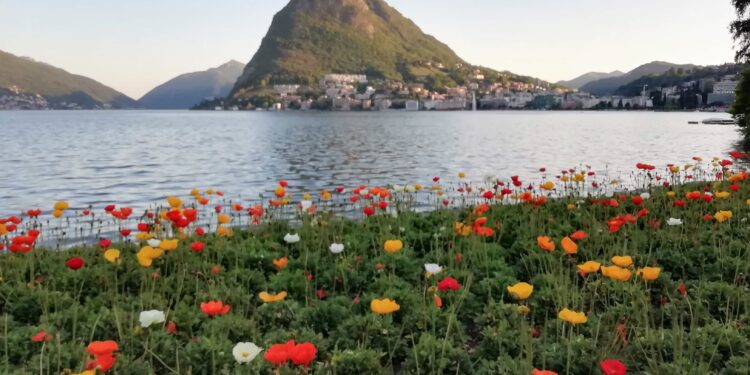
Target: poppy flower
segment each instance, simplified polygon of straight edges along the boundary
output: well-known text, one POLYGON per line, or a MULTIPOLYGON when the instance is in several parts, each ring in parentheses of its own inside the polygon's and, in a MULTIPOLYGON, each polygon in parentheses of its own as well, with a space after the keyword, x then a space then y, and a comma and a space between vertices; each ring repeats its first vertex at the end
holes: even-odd
POLYGON ((66 261, 66 265, 69 269, 73 270, 77 270, 81 268, 84 264, 84 260, 82 258, 76 257, 72 257, 74 258, 71 258, 66 261))
POLYGON ((451 277, 446 277, 437 284, 438 290, 442 291, 446 291, 459 290, 461 286, 461 284, 455 279, 451 277))
POLYGON ((433 298, 436 308, 440 309, 443 305, 442 299, 437 294, 433 294, 433 298))
POLYGON ((368 206, 363 209, 363 214, 366 216, 372 216, 375 214, 375 210, 372 207, 368 206))
POLYGON ((31 338, 32 343, 33 342, 46 342, 52 340, 53 337, 49 334, 44 331, 40 331, 31 338))
POLYGON ((196 242, 191 243, 190 247, 193 252, 199 252, 205 249, 205 245, 204 243, 199 241, 194 241, 196 242))
POLYGON ((315 358, 317 352, 317 348, 313 344, 309 342, 305 342, 294 346, 294 347, 290 354, 290 360, 296 365, 301 365, 305 367, 305 368, 309 367, 310 362, 315 358))
POLYGON ((390 314, 399 310, 401 306, 393 300, 389 299, 373 299, 370 305, 372 313, 373 312, 380 315, 385 315, 390 314))
POLYGON ((633 260, 631 256, 613 256, 611 260, 614 264, 620 267, 626 268, 632 265, 633 264, 633 260))
POLYGON ((584 312, 577 312, 566 308, 559 312, 558 317, 562 320, 566 321, 572 325, 582 324, 587 322, 587 318, 584 312))
POLYGON ((632 274, 630 270, 616 266, 604 266, 600 267, 602 275, 611 279, 619 281, 627 281, 631 279, 632 274))
POLYGON ((338 243, 332 243, 329 247, 329 251, 334 254, 339 254, 344 251, 344 244, 338 243))
POLYGON ((293 234, 287 233, 283 238, 285 242, 289 244, 293 244, 298 242, 300 241, 300 237, 299 234, 293 234))
POLYGON ((259 355, 262 349, 255 344, 251 342, 239 342, 233 347, 232 352, 233 356, 238 363, 249 363, 259 355))
POLYGON ((601 264, 595 261, 588 261, 584 263, 577 266, 578 270, 587 274, 594 273, 600 270, 601 264))
POLYGON ((265 352, 263 356, 269 362, 275 366, 281 366, 290 360, 293 349, 294 351, 295 344, 294 340, 291 340, 286 343, 282 344, 275 344, 269 347, 265 352))
POLYGON ((722 223, 731 219, 733 215, 732 211, 718 211, 714 216, 717 222, 722 223))
POLYGON ((103 253, 103 257, 109 262, 114 264, 118 262, 119 260, 120 254, 121 254, 119 250, 115 249, 109 249, 103 253))
POLYGON ((147 328, 154 324, 159 324, 165 322, 165 315, 163 311, 155 310, 150 310, 146 311, 142 311, 139 315, 139 322, 142 328, 147 328))
POLYGON ((170 334, 177 334, 178 330, 176 323, 173 321, 169 321, 165 326, 165 331, 170 334))
POLYGON ((89 362, 86 367, 87 370, 98 370, 105 373, 111 369, 115 364, 117 360, 113 355, 109 354, 106 355, 96 356, 94 360, 89 362))
POLYGON ((569 237, 574 240, 579 241, 583 240, 587 238, 587 236, 586 232, 580 230, 571 234, 569 237))
POLYGON ((211 317, 219 315, 223 315, 227 314, 230 310, 230 305, 226 305, 220 300, 215 301, 211 301, 205 302, 200 304, 200 308, 204 315, 211 317))
POLYGON ((99 243, 98 243, 100 248, 102 249, 106 249, 110 247, 112 243, 112 241, 108 239, 100 239, 99 243))
POLYGON ((657 279, 658 279, 661 269, 662 268, 656 267, 645 267, 637 270, 636 273, 644 280, 649 281, 653 281, 657 279))
POLYGON ((148 232, 149 230, 149 225, 146 223, 138 223, 137 225, 137 229, 141 232, 148 232))
POLYGON ((552 371, 546 370, 541 370, 535 369, 532 371, 532 375, 558 375, 558 373, 552 371))
POLYGON ((287 296, 287 292, 283 291, 279 293, 275 294, 271 294, 267 292, 263 291, 265 292, 260 292, 258 296, 264 303, 271 303, 283 301, 287 296))
POLYGON ((555 243, 547 236, 540 236, 538 237, 537 238, 537 243, 540 248, 547 251, 552 252, 555 250, 555 243))
POLYGON ((578 247, 576 243, 569 237, 564 237, 561 241, 561 246, 566 254, 576 254, 578 250, 578 247))
POLYGON ((609 360, 605 360, 600 362, 600 367, 604 375, 625 375, 627 371, 626 367, 623 363, 618 360, 611 359, 609 360))
POLYGON ((87 352, 96 357, 110 355, 114 352, 120 350, 117 342, 110 340, 104 341, 95 341, 90 343, 87 347, 87 352))
POLYGON ((528 299, 531 295, 533 291, 534 287, 530 284, 525 282, 520 282, 508 287, 507 286, 507 291, 514 296, 517 300, 524 300, 528 299))
POLYGON ((203 228, 199 227, 196 227, 194 231, 196 235, 200 236, 204 236, 205 234, 205 230, 203 228))
POLYGON ((400 251, 403 247, 403 242, 400 240, 386 240, 384 244, 384 250, 389 253, 394 253, 400 251))
POLYGON ((285 268, 288 264, 288 259, 285 255, 284 257, 273 259, 272 262, 275 268, 279 271, 285 268))

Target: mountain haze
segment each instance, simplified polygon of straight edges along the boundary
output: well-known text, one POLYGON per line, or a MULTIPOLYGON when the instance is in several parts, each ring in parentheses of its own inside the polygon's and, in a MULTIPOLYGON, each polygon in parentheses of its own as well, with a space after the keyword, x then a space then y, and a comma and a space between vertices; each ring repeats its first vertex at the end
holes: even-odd
POLYGON ((662 74, 672 68, 677 69, 691 69, 696 67, 696 65, 686 64, 682 65, 659 61, 654 61, 640 66, 620 76, 601 79, 590 82, 580 87, 580 91, 586 92, 600 96, 613 94, 619 88, 644 76, 655 74, 662 74))
POLYGON ((6 92, 43 96, 52 108, 60 107, 63 102, 74 103, 80 107, 89 109, 106 107, 119 108, 129 108, 135 106, 135 101, 124 94, 102 84, 90 78, 79 75, 72 74, 64 70, 42 62, 0 51, 0 89, 6 92))
POLYGON ((207 97, 224 97, 228 95, 237 79, 242 73, 244 64, 233 60, 220 66, 203 71, 183 74, 168 81, 150 91, 137 101, 140 107, 151 109, 187 109, 200 102, 207 97))
POLYGON ((601 72, 592 72, 586 73, 580 76, 570 80, 566 81, 559 81, 555 84, 571 88, 578 89, 587 84, 591 82, 606 78, 617 77, 621 76, 626 73, 619 71, 614 71, 609 73, 601 72))
MULTIPOLYGON (((427 87, 435 82, 453 84, 465 81, 472 66, 462 59, 446 45, 431 36, 426 34, 413 22, 382 0, 292 0, 274 16, 273 21, 257 52, 247 65, 232 92, 233 99, 249 95, 270 85, 292 83, 311 85, 319 81, 325 74, 336 73, 366 74, 368 78, 408 82, 425 83, 427 87)), ((518 77, 509 73, 501 73, 482 68, 485 75, 518 77)))

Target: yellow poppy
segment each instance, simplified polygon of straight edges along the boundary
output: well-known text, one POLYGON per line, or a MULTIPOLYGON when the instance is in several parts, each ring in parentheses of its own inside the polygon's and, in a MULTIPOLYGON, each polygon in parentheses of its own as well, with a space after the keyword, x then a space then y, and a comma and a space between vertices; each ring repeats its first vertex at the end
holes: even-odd
POLYGON ((147 232, 140 232, 135 235, 136 240, 141 241, 146 241, 153 238, 153 236, 151 233, 147 232))
POLYGON ((467 225, 463 223, 457 222, 455 223, 454 224, 454 231, 457 235, 465 237, 469 236, 471 234, 472 228, 468 225, 467 225))
POLYGON ((68 209, 69 207, 69 205, 67 201, 59 201, 54 204, 54 209, 58 211, 62 211, 68 209))
POLYGON ((400 309, 400 305, 393 300, 389 299, 372 299, 370 307, 371 307, 371 311, 377 314, 381 315, 385 315, 390 314, 400 309))
POLYGON ((525 300, 529 298, 533 292, 534 286, 525 282, 519 282, 512 286, 507 287, 508 292, 515 296, 516 299, 521 300, 525 300))
POLYGON ((564 252, 568 254, 576 254, 578 250, 578 246, 577 245, 571 238, 566 236, 561 241, 561 245, 563 249, 564 252))
POLYGON ((573 325, 587 323, 587 318, 584 312, 577 312, 566 308, 559 312, 558 317, 563 320, 573 325))
POLYGON ((633 260, 631 256, 616 256, 611 259, 611 260, 614 264, 620 267, 626 268, 632 265, 633 264, 633 260))
POLYGON ((219 236, 226 237, 231 237, 233 234, 233 230, 230 228, 223 226, 219 226, 217 229, 217 233, 219 236))
POLYGON ((733 214, 732 215, 732 211, 719 211, 713 216, 715 217, 716 221, 722 223, 732 218, 733 214))
POLYGON ((517 308, 517 310, 520 314, 525 315, 526 315, 530 312, 530 308, 527 306, 523 305, 519 305, 517 308))
POLYGON ((555 189, 555 184, 551 181, 547 181, 541 185, 542 189, 549 191, 555 189))
POLYGON ((218 223, 221 224, 225 224, 229 223, 231 219, 228 215, 224 214, 219 214, 218 217, 218 223))
POLYGON ((602 265, 598 262, 594 261, 588 261, 576 267, 579 269, 579 270, 588 274, 598 272, 601 266, 602 265))
POLYGON ((393 253, 400 251, 403 247, 403 242, 400 240, 386 240, 384 244, 384 249, 386 252, 393 253))
POLYGON ((670 191, 666 193, 667 196, 671 198, 675 197, 676 193, 674 191, 670 191))
POLYGON ((271 294, 267 292, 263 291, 265 292, 260 292, 258 296, 264 303, 271 303, 283 301, 287 296, 289 294, 285 291, 280 292, 276 294, 271 294))
POLYGON ((177 197, 173 196, 169 196, 168 198, 167 196, 167 201, 170 206, 175 209, 181 207, 182 205, 183 204, 181 199, 177 197))
POLYGON ((715 197, 719 199, 726 199, 730 197, 731 193, 725 191, 715 192, 715 197))
POLYGON ((645 267, 637 270, 637 274, 644 280, 649 281, 654 281, 654 280, 658 279, 661 269, 662 268, 656 267, 645 267))
POLYGON ((114 264, 119 262, 120 252, 119 250, 115 249, 109 249, 103 253, 103 257, 109 262, 114 264))
POLYGON ((63 215, 63 211, 61 210, 54 210, 52 214, 55 218, 59 218, 63 215))
POLYGON ((136 257, 140 265, 144 267, 150 267, 154 259, 158 258, 163 254, 162 250, 158 248, 154 249, 154 248, 150 246, 146 246, 141 248, 136 255, 136 257))
POLYGON ((632 277, 632 273, 630 270, 616 266, 602 266, 600 269, 603 276, 607 277, 614 280, 621 281, 628 281, 632 277))
POLYGON ((159 245, 159 248, 166 251, 172 251, 177 249, 179 243, 179 239, 165 239, 164 241, 163 239, 159 245))

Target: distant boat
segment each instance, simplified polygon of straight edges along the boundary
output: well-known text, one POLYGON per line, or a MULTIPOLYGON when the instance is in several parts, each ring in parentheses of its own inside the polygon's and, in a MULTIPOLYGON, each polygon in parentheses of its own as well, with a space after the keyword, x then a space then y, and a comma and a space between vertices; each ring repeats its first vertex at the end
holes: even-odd
POLYGON ((696 121, 688 121, 688 124, 700 124, 700 122, 696 121))
POLYGON ((703 119, 702 124, 715 125, 736 125, 736 120, 732 119, 710 118, 705 120, 704 121, 703 119))

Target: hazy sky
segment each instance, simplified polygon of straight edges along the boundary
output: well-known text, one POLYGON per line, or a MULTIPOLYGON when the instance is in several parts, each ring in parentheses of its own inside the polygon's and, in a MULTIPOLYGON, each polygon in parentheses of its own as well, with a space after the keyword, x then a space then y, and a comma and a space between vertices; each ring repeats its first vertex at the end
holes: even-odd
MULTIPOLYGON (((679 63, 716 64, 731 61, 733 44, 726 25, 735 17, 729 0, 632 0, 621 2, 598 0, 389 0, 390 4, 417 23, 423 30, 451 46, 460 56, 471 63, 554 81, 572 78, 588 71, 629 70, 645 62, 661 60, 679 63)), ((248 62, 258 47, 275 13, 286 4, 288 0, 133 0, 119 1, 85 0, 0 0, 0 50, 33 58, 97 80, 137 99, 153 87, 179 74, 219 65, 231 59, 248 62)))

